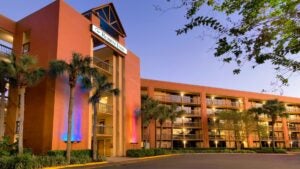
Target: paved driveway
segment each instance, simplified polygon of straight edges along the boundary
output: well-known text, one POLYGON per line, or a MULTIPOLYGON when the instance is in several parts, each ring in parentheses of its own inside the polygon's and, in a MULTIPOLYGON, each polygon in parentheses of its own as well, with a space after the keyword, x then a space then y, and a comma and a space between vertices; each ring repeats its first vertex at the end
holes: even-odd
POLYGON ((97 167, 103 169, 300 169, 300 155, 283 155, 261 154, 190 154, 186 155, 182 155, 176 156, 157 159, 148 160, 135 163, 127 164, 121 164, 113 166, 105 167, 97 167))

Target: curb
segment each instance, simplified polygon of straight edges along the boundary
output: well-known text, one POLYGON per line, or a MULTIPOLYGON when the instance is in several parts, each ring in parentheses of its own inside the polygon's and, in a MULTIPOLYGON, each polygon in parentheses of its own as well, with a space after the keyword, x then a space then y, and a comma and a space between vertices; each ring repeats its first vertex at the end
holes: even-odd
POLYGON ((60 169, 67 168, 80 167, 91 166, 98 165, 102 165, 107 164, 109 163, 105 161, 103 162, 94 162, 83 164, 75 164, 62 166, 50 167, 46 167, 42 169, 60 169))
POLYGON ((169 157, 174 156, 181 155, 179 154, 166 154, 168 155, 163 155, 153 156, 147 157, 133 158, 129 160, 117 162, 106 162, 108 161, 100 162, 94 162, 83 164, 75 164, 62 166, 50 167, 46 167, 42 169, 56 169, 71 168, 88 167, 97 167, 110 166, 124 164, 136 163, 136 162, 148 160, 153 159, 169 157))

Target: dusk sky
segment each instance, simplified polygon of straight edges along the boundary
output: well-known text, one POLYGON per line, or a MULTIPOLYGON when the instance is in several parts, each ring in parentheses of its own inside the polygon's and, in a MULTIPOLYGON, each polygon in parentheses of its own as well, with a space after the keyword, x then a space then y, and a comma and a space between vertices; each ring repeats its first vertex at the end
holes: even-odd
MULTIPOLYGON (((126 43, 126 47, 140 57, 141 61, 141 77, 146 78, 193 84, 258 92, 262 92, 262 89, 272 90, 271 82, 275 80, 275 73, 270 65, 263 65, 254 70, 249 67, 245 66, 240 75, 233 75, 232 72, 234 65, 230 64, 225 64, 213 57, 214 39, 208 36, 200 39, 199 35, 203 35, 203 30, 197 29, 186 35, 177 36, 175 30, 187 22, 184 17, 184 9, 168 10, 163 13, 156 10, 154 6, 158 5, 163 9, 167 8, 172 5, 164 0, 114 0, 110 1, 106 0, 64 0, 79 12, 83 12, 92 8, 108 2, 113 2, 127 34, 126 43)), ((0 13, 16 21, 21 19, 26 16, 52 2, 54 0, 2 0, 0 3, 0 13)), ((300 78, 298 74, 290 79, 290 85, 284 89, 284 95, 298 97, 300 96, 300 78)))

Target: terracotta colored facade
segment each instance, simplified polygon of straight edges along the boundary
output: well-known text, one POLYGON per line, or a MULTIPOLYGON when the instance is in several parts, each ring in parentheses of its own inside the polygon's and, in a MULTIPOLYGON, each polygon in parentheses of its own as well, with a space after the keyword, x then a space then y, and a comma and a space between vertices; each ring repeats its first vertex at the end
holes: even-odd
MULTIPOLYGON (((74 51, 86 55, 92 56, 95 62, 92 64, 109 77, 108 78, 120 92, 119 96, 108 95, 104 97, 98 107, 99 127, 99 131, 97 136, 99 141, 99 153, 109 156, 121 156, 125 155, 126 150, 130 148, 139 148, 141 138, 140 119, 135 114, 136 110, 140 108, 140 77, 139 58, 135 56, 132 52, 124 53, 106 39, 100 36, 91 29, 92 25, 105 32, 114 42, 125 46, 125 42, 126 34, 118 17, 113 4, 106 4, 90 10, 82 14, 75 10, 62 0, 58 0, 16 22, 0 15, 0 31, 1 49, 0 55, 5 58, 5 54, 13 52, 19 57, 22 53, 27 53, 36 57, 39 62, 39 66, 47 69, 50 61, 55 60, 61 60, 70 61, 74 51), (105 18, 99 14, 105 9, 109 12, 109 16, 114 18, 105 18), (112 24, 107 20, 113 20, 117 25, 112 24)), ((25 106, 24 137, 24 146, 28 148, 32 148, 35 153, 45 153, 50 150, 62 150, 66 148, 65 142, 67 127, 67 117, 69 93, 68 80, 65 76, 54 79, 47 76, 41 83, 34 87, 30 88, 26 91, 25 106)), ((76 93, 74 110, 72 138, 74 142, 71 147, 74 149, 91 149, 92 116, 93 112, 88 100, 90 93, 83 90, 78 86, 76 93)), ((6 114, 6 135, 10 136, 14 141, 17 137, 18 106, 18 93, 11 87, 9 94, 8 110, 6 114)))
MULTIPOLYGON (((228 110, 235 110, 240 111, 248 109, 252 107, 259 107, 267 100, 277 99, 285 103, 289 117, 287 118, 279 118, 276 123, 275 132, 275 142, 277 147, 285 148, 294 147, 300 147, 300 99, 296 98, 242 91, 209 87, 153 80, 145 79, 141 79, 141 92, 157 100, 162 104, 170 105, 171 104, 176 104, 187 112, 182 118, 178 118, 175 122, 175 129, 173 129, 174 136, 173 137, 175 147, 201 147, 205 148, 212 147, 224 147, 233 148, 235 138, 229 132, 217 127, 216 113, 219 111, 228 110)), ((148 135, 146 131, 144 135, 143 134, 144 140, 149 137, 150 147, 157 147, 160 140, 160 134, 159 125, 156 121, 151 123, 150 128, 151 133, 148 135)), ((163 142, 162 147, 166 148, 170 147, 171 137, 170 139, 171 127, 170 122, 166 122, 163 126, 162 138, 163 142)), ((244 147, 259 147, 259 140, 255 134, 251 134, 248 139, 240 140, 244 147)), ((263 117, 259 118, 266 118, 267 133, 265 137, 262 137, 262 146, 268 147, 271 143, 271 136, 270 119, 263 117)))

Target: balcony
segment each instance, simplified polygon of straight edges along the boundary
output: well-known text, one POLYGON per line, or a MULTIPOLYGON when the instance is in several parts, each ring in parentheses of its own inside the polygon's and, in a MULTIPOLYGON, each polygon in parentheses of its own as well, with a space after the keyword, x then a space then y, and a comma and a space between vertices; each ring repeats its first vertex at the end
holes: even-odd
POLYGON ((4 59, 8 56, 12 54, 12 49, 11 48, 6 46, 2 44, 0 44, 0 59, 3 58, 4 59))
POLYGON ((288 121, 290 123, 300 123, 300 118, 289 118, 288 121))
MULTIPOLYGON (((272 137, 271 136, 269 137, 261 137, 260 140, 263 141, 272 141, 272 137)), ((275 136, 274 140, 277 141, 284 141, 284 137, 282 136, 275 136)), ((259 141, 259 140, 258 136, 254 136, 256 137, 253 137, 253 141, 259 141)))
POLYGON ((287 112, 290 113, 300 113, 300 108, 296 107, 286 107, 287 112))
POLYGON ((234 108, 239 109, 243 108, 243 103, 242 103, 238 101, 234 101, 223 99, 206 99, 207 106, 212 107, 212 106, 226 108, 234 108))
POLYGON ((99 103, 97 105, 97 110, 98 114, 103 114, 112 115, 113 113, 113 106, 107 104, 99 103))
POLYGON ((96 57, 93 57, 93 60, 94 66, 105 72, 109 74, 112 74, 113 72, 113 66, 106 62, 96 57))
POLYGON ((179 135, 173 135, 173 139, 176 140, 201 140, 202 138, 202 136, 198 134, 184 134, 186 135, 181 134, 179 135))
POLYGON ((195 128, 193 127, 198 128, 202 127, 201 126, 201 122, 186 122, 182 123, 180 122, 176 122, 178 123, 174 123, 174 127, 178 127, 182 128, 180 127, 184 128, 182 127, 191 128, 195 128))
POLYGON ((154 95, 154 99, 162 102, 171 103, 176 103, 193 104, 200 104, 200 97, 191 97, 187 96, 173 95, 154 95))
POLYGON ((201 111, 199 110, 188 110, 190 111, 186 111, 186 114, 185 112, 184 116, 189 117, 200 117, 201 115, 201 111))
POLYGON ((97 128, 97 136, 102 137, 112 137, 113 133, 113 127, 104 126, 102 125, 98 125, 97 128))
POLYGON ((289 129, 288 127, 289 131, 294 132, 300 132, 300 125, 299 127, 297 126, 289 126, 289 129))
MULTIPOLYGON (((281 127, 276 127, 275 125, 274 130, 277 131, 282 131, 283 129, 282 125, 281 127)), ((272 126, 269 126, 269 131, 272 131, 273 130, 272 126)))
POLYGON ((213 135, 209 135, 209 140, 235 140, 235 137, 230 135, 215 135, 211 134, 213 135))

